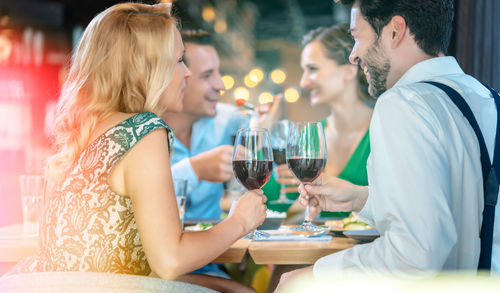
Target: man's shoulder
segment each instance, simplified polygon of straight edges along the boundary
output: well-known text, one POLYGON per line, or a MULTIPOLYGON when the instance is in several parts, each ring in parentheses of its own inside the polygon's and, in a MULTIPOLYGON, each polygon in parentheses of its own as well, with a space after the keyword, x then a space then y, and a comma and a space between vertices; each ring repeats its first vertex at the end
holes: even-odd
POLYGON ((239 114, 238 108, 236 106, 226 103, 217 103, 217 113, 215 117, 213 117, 214 120, 216 124, 223 124, 228 123, 234 120, 237 115, 239 114))
POLYGON ((420 81, 397 86, 387 90, 384 94, 381 95, 379 99, 386 99, 399 98, 407 100, 421 99, 425 100, 437 95, 441 96, 446 95, 442 90, 435 86, 424 82, 427 81, 431 81, 441 83, 452 88, 464 96, 468 96, 470 95, 488 98, 490 95, 489 91, 478 80, 471 76, 463 73, 459 74, 456 74, 425 79, 420 81))
POLYGON ((229 113, 236 113, 238 112, 238 108, 236 106, 226 103, 219 102, 216 107, 217 111, 217 116, 223 115, 229 113))

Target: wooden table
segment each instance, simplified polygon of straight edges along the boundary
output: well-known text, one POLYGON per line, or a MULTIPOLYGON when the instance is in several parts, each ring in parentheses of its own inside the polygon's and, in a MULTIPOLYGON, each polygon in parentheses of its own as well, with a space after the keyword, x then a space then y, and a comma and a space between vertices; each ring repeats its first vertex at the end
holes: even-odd
POLYGON ((248 239, 241 239, 237 241, 232 245, 232 246, 221 255, 214 260, 213 262, 218 263, 238 263, 242 262, 243 259, 252 240, 248 239))
MULTIPOLYGON (((35 254, 38 244, 38 237, 30 237, 15 239, 1 239, 2 237, 22 234, 23 228, 22 224, 13 225, 4 227, 0 227, 0 262, 17 262, 26 257, 35 254)), ((234 243, 231 247, 213 261, 219 263, 239 263, 242 261, 251 241, 250 239, 240 239, 234 243)))
POLYGON ((248 249, 250 255, 256 264, 313 264, 318 259, 324 256, 352 247, 360 242, 349 238, 337 237, 333 237, 331 241, 252 241, 248 249))
POLYGON ((18 224, 9 226, 0 227, 0 262, 16 262, 22 259, 27 256, 33 255, 36 252, 38 243, 38 237, 24 237, 8 239, 1 239, 6 236, 9 237, 13 235, 22 235, 23 228, 23 224, 18 224))
MULTIPOLYGON (((252 241, 249 239, 241 239, 237 241, 227 250, 213 261, 217 263, 240 263, 248 250, 250 255, 256 264, 312 264, 319 258, 356 245, 358 242, 349 238, 333 237, 331 241, 252 241)), ((0 239, 0 262, 16 262, 35 253, 37 249, 38 241, 38 237, 28 237, 26 238, 4 240, 0 239)), ((0 227, 0 237, 7 235, 18 235, 23 229, 23 224, 0 227)))

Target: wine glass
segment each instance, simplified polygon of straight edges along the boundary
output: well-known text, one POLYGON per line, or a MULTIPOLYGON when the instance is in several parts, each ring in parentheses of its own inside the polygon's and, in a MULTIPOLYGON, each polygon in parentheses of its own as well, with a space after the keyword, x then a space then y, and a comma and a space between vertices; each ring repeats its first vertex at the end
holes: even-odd
MULTIPOLYGON (((244 109, 239 109, 238 113, 235 113, 234 118, 234 124, 236 127, 230 129, 231 144, 234 146, 236 138, 237 131, 242 128, 249 128, 250 118, 252 114, 251 111, 244 109)), ((240 197, 244 193, 244 189, 238 182, 234 175, 230 179, 224 182, 225 195, 228 199, 232 201, 240 197)))
MULTIPOLYGON (((268 132, 267 129, 257 128, 244 128, 238 130, 235 141, 232 161, 233 169, 236 179, 248 190, 260 189, 268 180, 271 174, 273 166, 273 155, 268 132)), ((254 237, 257 238, 261 236, 254 232, 254 237)))
MULTIPOLYGON (((286 156, 288 167, 294 176, 303 183, 312 183, 322 172, 326 163, 326 148, 325 137, 323 127, 320 122, 299 122, 293 124, 288 135, 286 156)), ((300 226, 293 228, 293 230, 300 231, 319 231, 323 229, 316 226, 311 222, 310 215, 309 206, 306 206, 305 214, 305 218, 303 222, 300 226)), ((305 196, 308 200, 308 195, 305 196)))
MULTIPOLYGON (((290 127, 292 122, 286 120, 282 120, 277 123, 272 127, 271 132, 271 143, 273 152, 274 162, 278 165, 286 164, 286 155, 287 139, 290 127)), ((278 199, 270 202, 272 204, 293 204, 295 201, 287 198, 285 192, 283 192, 284 185, 280 183, 280 193, 278 199)), ((276 178, 278 178, 278 175, 276 171, 276 178)))

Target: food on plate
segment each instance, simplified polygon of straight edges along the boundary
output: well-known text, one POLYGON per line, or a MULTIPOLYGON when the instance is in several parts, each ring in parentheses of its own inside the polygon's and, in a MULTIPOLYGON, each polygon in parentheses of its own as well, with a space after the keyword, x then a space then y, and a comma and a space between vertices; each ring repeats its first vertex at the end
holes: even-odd
POLYGON ((280 212, 271 210, 267 209, 269 210, 266 210, 266 218, 286 218, 286 212, 280 212))
POLYGON ((331 227, 332 230, 366 230, 375 229, 375 228, 367 224, 354 215, 350 215, 352 216, 345 218, 341 220, 331 220, 325 221, 325 225, 331 227))
POLYGON ((212 223, 205 223, 199 222, 195 225, 185 227, 185 230, 188 231, 203 231, 211 228, 215 225, 212 223))

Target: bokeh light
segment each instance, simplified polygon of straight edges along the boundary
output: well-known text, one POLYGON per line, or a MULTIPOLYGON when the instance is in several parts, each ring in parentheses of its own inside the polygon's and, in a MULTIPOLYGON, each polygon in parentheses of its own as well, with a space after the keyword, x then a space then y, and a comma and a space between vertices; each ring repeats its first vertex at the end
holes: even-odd
POLYGON ((225 90, 229 90, 233 88, 234 84, 234 78, 232 76, 228 75, 224 75, 222 78, 223 84, 224 82, 225 90))
POLYGON ((244 78, 244 83, 247 87, 252 88, 253 88, 258 85, 258 82, 255 81, 255 78, 252 78, 250 74, 247 74, 244 78))
POLYGON ((283 83, 286 79, 286 74, 283 70, 279 69, 276 69, 272 71, 270 76, 272 81, 277 84, 279 84, 283 83))
POLYGON ((243 100, 247 101, 249 98, 249 92, 247 88, 243 87, 236 87, 234 91, 234 96, 235 100, 243 99, 243 100))
POLYGON ((259 96, 259 103, 262 104, 272 103, 274 101, 274 97, 271 93, 267 92, 262 92, 259 96))
POLYGON ((8 37, 4 35, 0 35, 0 63, 1 63, 8 60, 11 55, 12 49, 12 43, 8 37))
POLYGON ((202 18, 207 22, 211 22, 215 20, 215 16, 216 16, 214 8, 211 6, 204 6, 202 12, 202 18))
POLYGON ((225 20, 216 20, 214 25, 214 29, 216 33, 222 34, 226 32, 227 30, 227 24, 225 20))
POLYGON ((251 80, 257 83, 261 82, 264 76, 264 75, 263 71, 259 68, 256 67, 251 70, 248 75, 251 80))
POLYGON ((299 91, 295 88, 292 87, 288 88, 287 88, 284 93, 285 100, 290 103, 294 103, 299 99, 300 95, 299 91))

